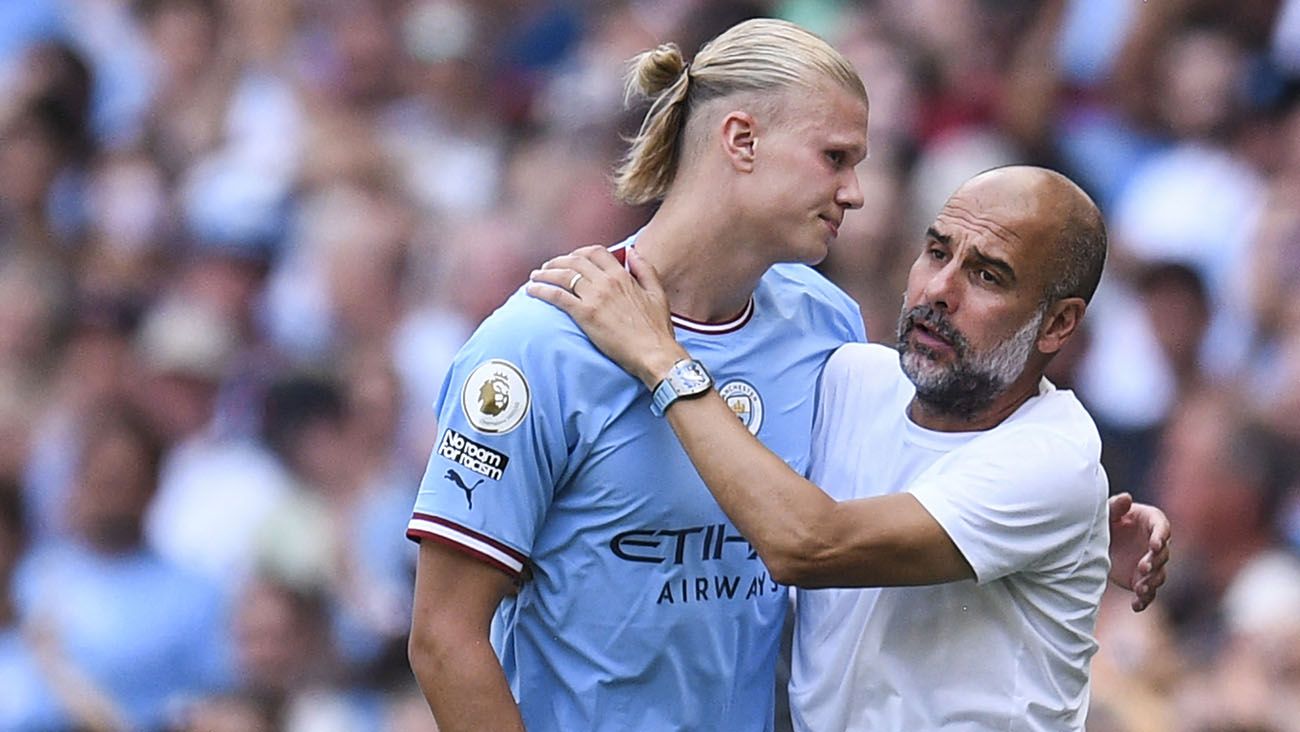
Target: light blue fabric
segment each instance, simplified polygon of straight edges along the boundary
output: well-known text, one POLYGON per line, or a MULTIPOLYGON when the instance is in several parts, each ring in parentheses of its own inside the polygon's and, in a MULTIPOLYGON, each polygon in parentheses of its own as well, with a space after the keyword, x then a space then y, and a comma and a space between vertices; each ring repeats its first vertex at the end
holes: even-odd
POLYGON ((225 608, 216 589, 145 551, 113 556, 98 554, 70 542, 43 547, 22 561, 15 579, 15 597, 24 623, 38 623, 52 632, 64 656, 125 710, 132 729, 149 730, 163 727, 170 704, 218 690, 229 682, 229 649, 225 608))
MULTIPOLYGON (((773 724, 774 668, 788 597, 711 497, 665 421, 651 415, 649 390, 599 353, 564 313, 519 292, 483 324, 457 357, 439 400, 440 445, 450 434, 476 444, 469 452, 505 467, 498 476, 483 464, 435 449, 416 501, 410 535, 466 547, 477 539, 523 560, 531 570, 518 595, 503 602, 494 623, 493 640, 529 730, 770 730, 773 724), (473 426, 462 402, 463 387, 476 368, 494 358, 510 362, 527 378, 530 403, 520 425, 505 434, 486 434, 473 426)), ((753 423, 762 408, 758 437, 801 474, 807 471, 817 380, 830 353, 844 342, 865 340, 860 312, 852 300, 808 267, 781 264, 767 273, 755 292, 752 318, 730 333, 701 334, 678 327, 679 339, 753 423)), ((477 389, 470 388, 468 410, 476 410, 477 389)))
POLYGON ((39 667, 28 642, 17 628, 0 629, 0 732, 38 732, 71 728, 71 722, 54 696, 39 667))

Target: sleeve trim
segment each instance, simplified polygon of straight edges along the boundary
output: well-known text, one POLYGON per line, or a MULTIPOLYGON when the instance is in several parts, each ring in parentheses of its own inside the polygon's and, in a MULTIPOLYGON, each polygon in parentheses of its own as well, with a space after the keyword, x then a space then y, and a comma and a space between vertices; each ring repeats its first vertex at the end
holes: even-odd
POLYGON ((518 578, 523 575, 527 556, 481 533, 439 517, 416 513, 409 522, 406 533, 407 538, 417 542, 423 539, 429 539, 466 552, 518 578))

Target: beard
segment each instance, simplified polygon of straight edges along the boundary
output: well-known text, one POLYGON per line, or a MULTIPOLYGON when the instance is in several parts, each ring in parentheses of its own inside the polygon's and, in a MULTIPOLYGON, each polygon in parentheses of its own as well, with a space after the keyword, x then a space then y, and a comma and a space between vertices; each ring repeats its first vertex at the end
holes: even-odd
POLYGON ((1046 302, 1016 333, 985 351, 976 351, 962 333, 953 326, 942 313, 928 305, 908 309, 905 304, 898 320, 898 345, 903 371, 916 388, 916 398, 936 413, 969 420, 986 408, 1023 374, 1047 310, 1046 302), (937 361, 939 354, 924 345, 910 343, 907 337, 919 322, 953 347, 954 354, 953 363, 944 366, 937 361))

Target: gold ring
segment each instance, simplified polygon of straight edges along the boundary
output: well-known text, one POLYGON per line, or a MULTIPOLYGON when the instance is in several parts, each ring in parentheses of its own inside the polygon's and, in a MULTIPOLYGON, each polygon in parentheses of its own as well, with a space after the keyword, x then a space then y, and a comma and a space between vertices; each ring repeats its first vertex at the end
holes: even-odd
POLYGON ((575 288, 578 283, 583 277, 583 273, 577 272, 570 281, 567 289, 572 293, 576 295, 575 288))

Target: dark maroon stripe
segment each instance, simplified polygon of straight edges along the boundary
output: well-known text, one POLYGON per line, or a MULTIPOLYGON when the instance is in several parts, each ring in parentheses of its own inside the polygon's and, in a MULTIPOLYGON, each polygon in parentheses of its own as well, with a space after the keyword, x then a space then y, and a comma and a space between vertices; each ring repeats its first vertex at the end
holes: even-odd
POLYGON ((753 317, 755 308, 747 305, 745 316, 733 325, 725 329, 719 330, 705 330, 692 326, 709 325, 708 323, 702 323, 688 319, 678 315, 674 315, 673 326, 689 331, 705 335, 721 335, 731 333, 740 329, 750 321, 753 317))
POLYGON ((424 540, 428 540, 456 550, 504 572, 511 577, 517 580, 523 576, 521 572, 517 571, 495 558, 449 538, 422 530, 408 529, 406 533, 407 538, 418 543, 424 540))
POLYGON ((504 544, 498 540, 452 521, 436 516, 415 512, 413 517, 433 522, 450 528, 484 542, 513 557, 522 563, 526 563, 528 559, 526 555, 504 544))

